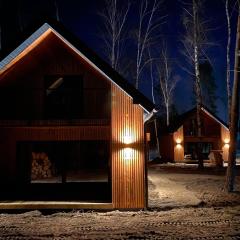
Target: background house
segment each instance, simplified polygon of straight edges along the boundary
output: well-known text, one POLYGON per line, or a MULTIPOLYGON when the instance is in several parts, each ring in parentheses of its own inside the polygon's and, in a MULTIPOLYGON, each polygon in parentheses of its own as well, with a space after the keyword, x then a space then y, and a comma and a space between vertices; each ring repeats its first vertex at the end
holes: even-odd
POLYGON ((72 200, 98 203, 93 207, 114 208, 142 208, 146 207, 145 151, 143 114, 152 110, 154 105, 81 42, 59 24, 51 23, 51 25, 45 23, 37 28, 26 40, 0 62, 0 156, 1 200, 38 200, 49 201, 72 200))
POLYGON ((190 155, 192 159, 196 159, 197 143, 200 142, 202 143, 202 155, 204 159, 208 159, 208 156, 211 150, 221 150, 224 161, 227 161, 228 157, 228 151, 230 138, 229 137, 229 133, 228 126, 208 110, 204 107, 201 108, 202 136, 197 138, 197 133, 196 108, 193 109, 179 116, 177 120, 172 124, 168 127, 160 127, 159 136, 161 158, 174 162, 183 162, 186 155, 190 155))

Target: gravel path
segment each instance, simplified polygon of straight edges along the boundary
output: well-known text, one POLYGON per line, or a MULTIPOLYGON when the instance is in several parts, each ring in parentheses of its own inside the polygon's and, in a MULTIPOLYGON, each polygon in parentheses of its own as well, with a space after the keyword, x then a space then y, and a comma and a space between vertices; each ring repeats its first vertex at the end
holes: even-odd
POLYGON ((159 212, 122 212, 116 211, 104 213, 91 212, 87 213, 76 212, 70 213, 60 213, 44 216, 38 211, 29 212, 22 214, 0 214, 0 239, 240 239, 240 207, 236 207, 217 208, 182 208, 159 212))

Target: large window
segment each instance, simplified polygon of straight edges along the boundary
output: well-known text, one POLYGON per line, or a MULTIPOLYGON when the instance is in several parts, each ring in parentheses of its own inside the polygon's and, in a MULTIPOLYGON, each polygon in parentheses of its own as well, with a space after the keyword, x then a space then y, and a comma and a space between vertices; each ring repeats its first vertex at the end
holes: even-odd
POLYGON ((184 143, 186 144, 185 149, 185 155, 191 155, 191 159, 195 160, 195 159, 199 158, 197 157, 198 145, 200 144, 201 153, 203 158, 204 159, 208 159, 208 154, 209 156, 211 149, 212 151, 212 146, 213 144, 209 142, 196 143, 194 142, 187 142, 189 143, 184 143))
POLYGON ((83 111, 83 85, 82 76, 49 76, 45 78, 45 118, 50 119, 76 119, 81 118, 83 111))
POLYGON ((76 200, 100 202, 111 202, 111 185, 110 150, 110 142, 101 140, 91 140, 87 141, 67 141, 17 142, 17 170, 18 182, 16 188, 9 189, 10 193, 7 197, 8 199, 37 200, 65 200, 76 200))
POLYGON ((109 178, 109 141, 65 141, 63 142, 42 142, 32 143, 31 156, 31 183, 56 183, 79 182, 108 182, 109 178))

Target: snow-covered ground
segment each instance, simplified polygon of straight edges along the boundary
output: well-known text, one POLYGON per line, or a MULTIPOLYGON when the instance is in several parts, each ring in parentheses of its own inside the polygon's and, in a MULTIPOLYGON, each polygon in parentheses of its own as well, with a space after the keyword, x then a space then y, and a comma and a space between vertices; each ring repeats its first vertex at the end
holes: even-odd
POLYGON ((170 208, 186 206, 213 206, 240 205, 240 176, 236 176, 235 192, 231 193, 227 193, 224 191, 225 177, 225 170, 223 169, 206 168, 202 171, 197 170, 197 165, 181 164, 183 165, 162 164, 164 165, 154 165, 149 168, 149 206, 152 208, 163 208, 167 207, 170 208))
MULTIPOLYGON (((147 211, 136 211, 132 212, 124 211, 96 212, 87 212, 75 211, 67 213, 59 212, 53 214, 45 215, 38 211, 27 212, 22 214, 0 214, 0 239, 105 239, 215 239, 240 239, 240 196, 239 192, 228 194, 223 191, 224 179, 223 171, 218 171, 211 169, 205 169, 202 173, 192 166, 182 166, 156 165, 149 168, 149 204, 151 208, 147 211)), ((239 191, 240 180, 238 175, 237 179, 236 190, 239 191)))
POLYGON ((102 239, 106 240, 111 239, 180 239, 240 239, 240 206, 235 207, 215 208, 178 208, 167 211, 125 212, 116 211, 103 213, 95 212, 81 213, 83 212, 60 213, 44 216, 38 211, 29 212, 24 214, 0 214, 0 239, 61 239, 102 239))

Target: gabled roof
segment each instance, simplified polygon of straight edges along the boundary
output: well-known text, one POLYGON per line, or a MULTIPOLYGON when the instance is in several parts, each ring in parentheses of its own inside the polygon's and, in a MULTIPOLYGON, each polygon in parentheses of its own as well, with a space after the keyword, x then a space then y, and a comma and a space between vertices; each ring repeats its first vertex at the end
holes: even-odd
MULTIPOLYGON (((178 116, 176 120, 168 127, 164 128, 162 132, 166 133, 172 133, 176 131, 183 125, 184 121, 190 117, 194 114, 195 114, 197 110, 196 106, 188 111, 178 116)), ((222 126, 227 129, 229 129, 227 124, 224 122, 213 113, 207 107, 203 106, 201 107, 201 111, 205 113, 211 118, 215 121, 219 123, 222 126)))
POLYGON ((154 104, 118 73, 108 64, 104 61, 93 51, 89 48, 80 40, 70 32, 61 24, 55 22, 51 22, 51 25, 48 23, 41 24, 39 28, 34 28, 36 29, 28 38, 19 45, 16 49, 9 53, 4 57, 0 63, 0 75, 13 65, 19 59, 26 54, 27 50, 31 50, 34 44, 50 32, 54 33, 54 34, 66 44, 75 52, 80 56, 100 73, 120 88, 133 99, 133 104, 139 104, 142 108, 148 112, 151 112, 154 108, 154 104))

